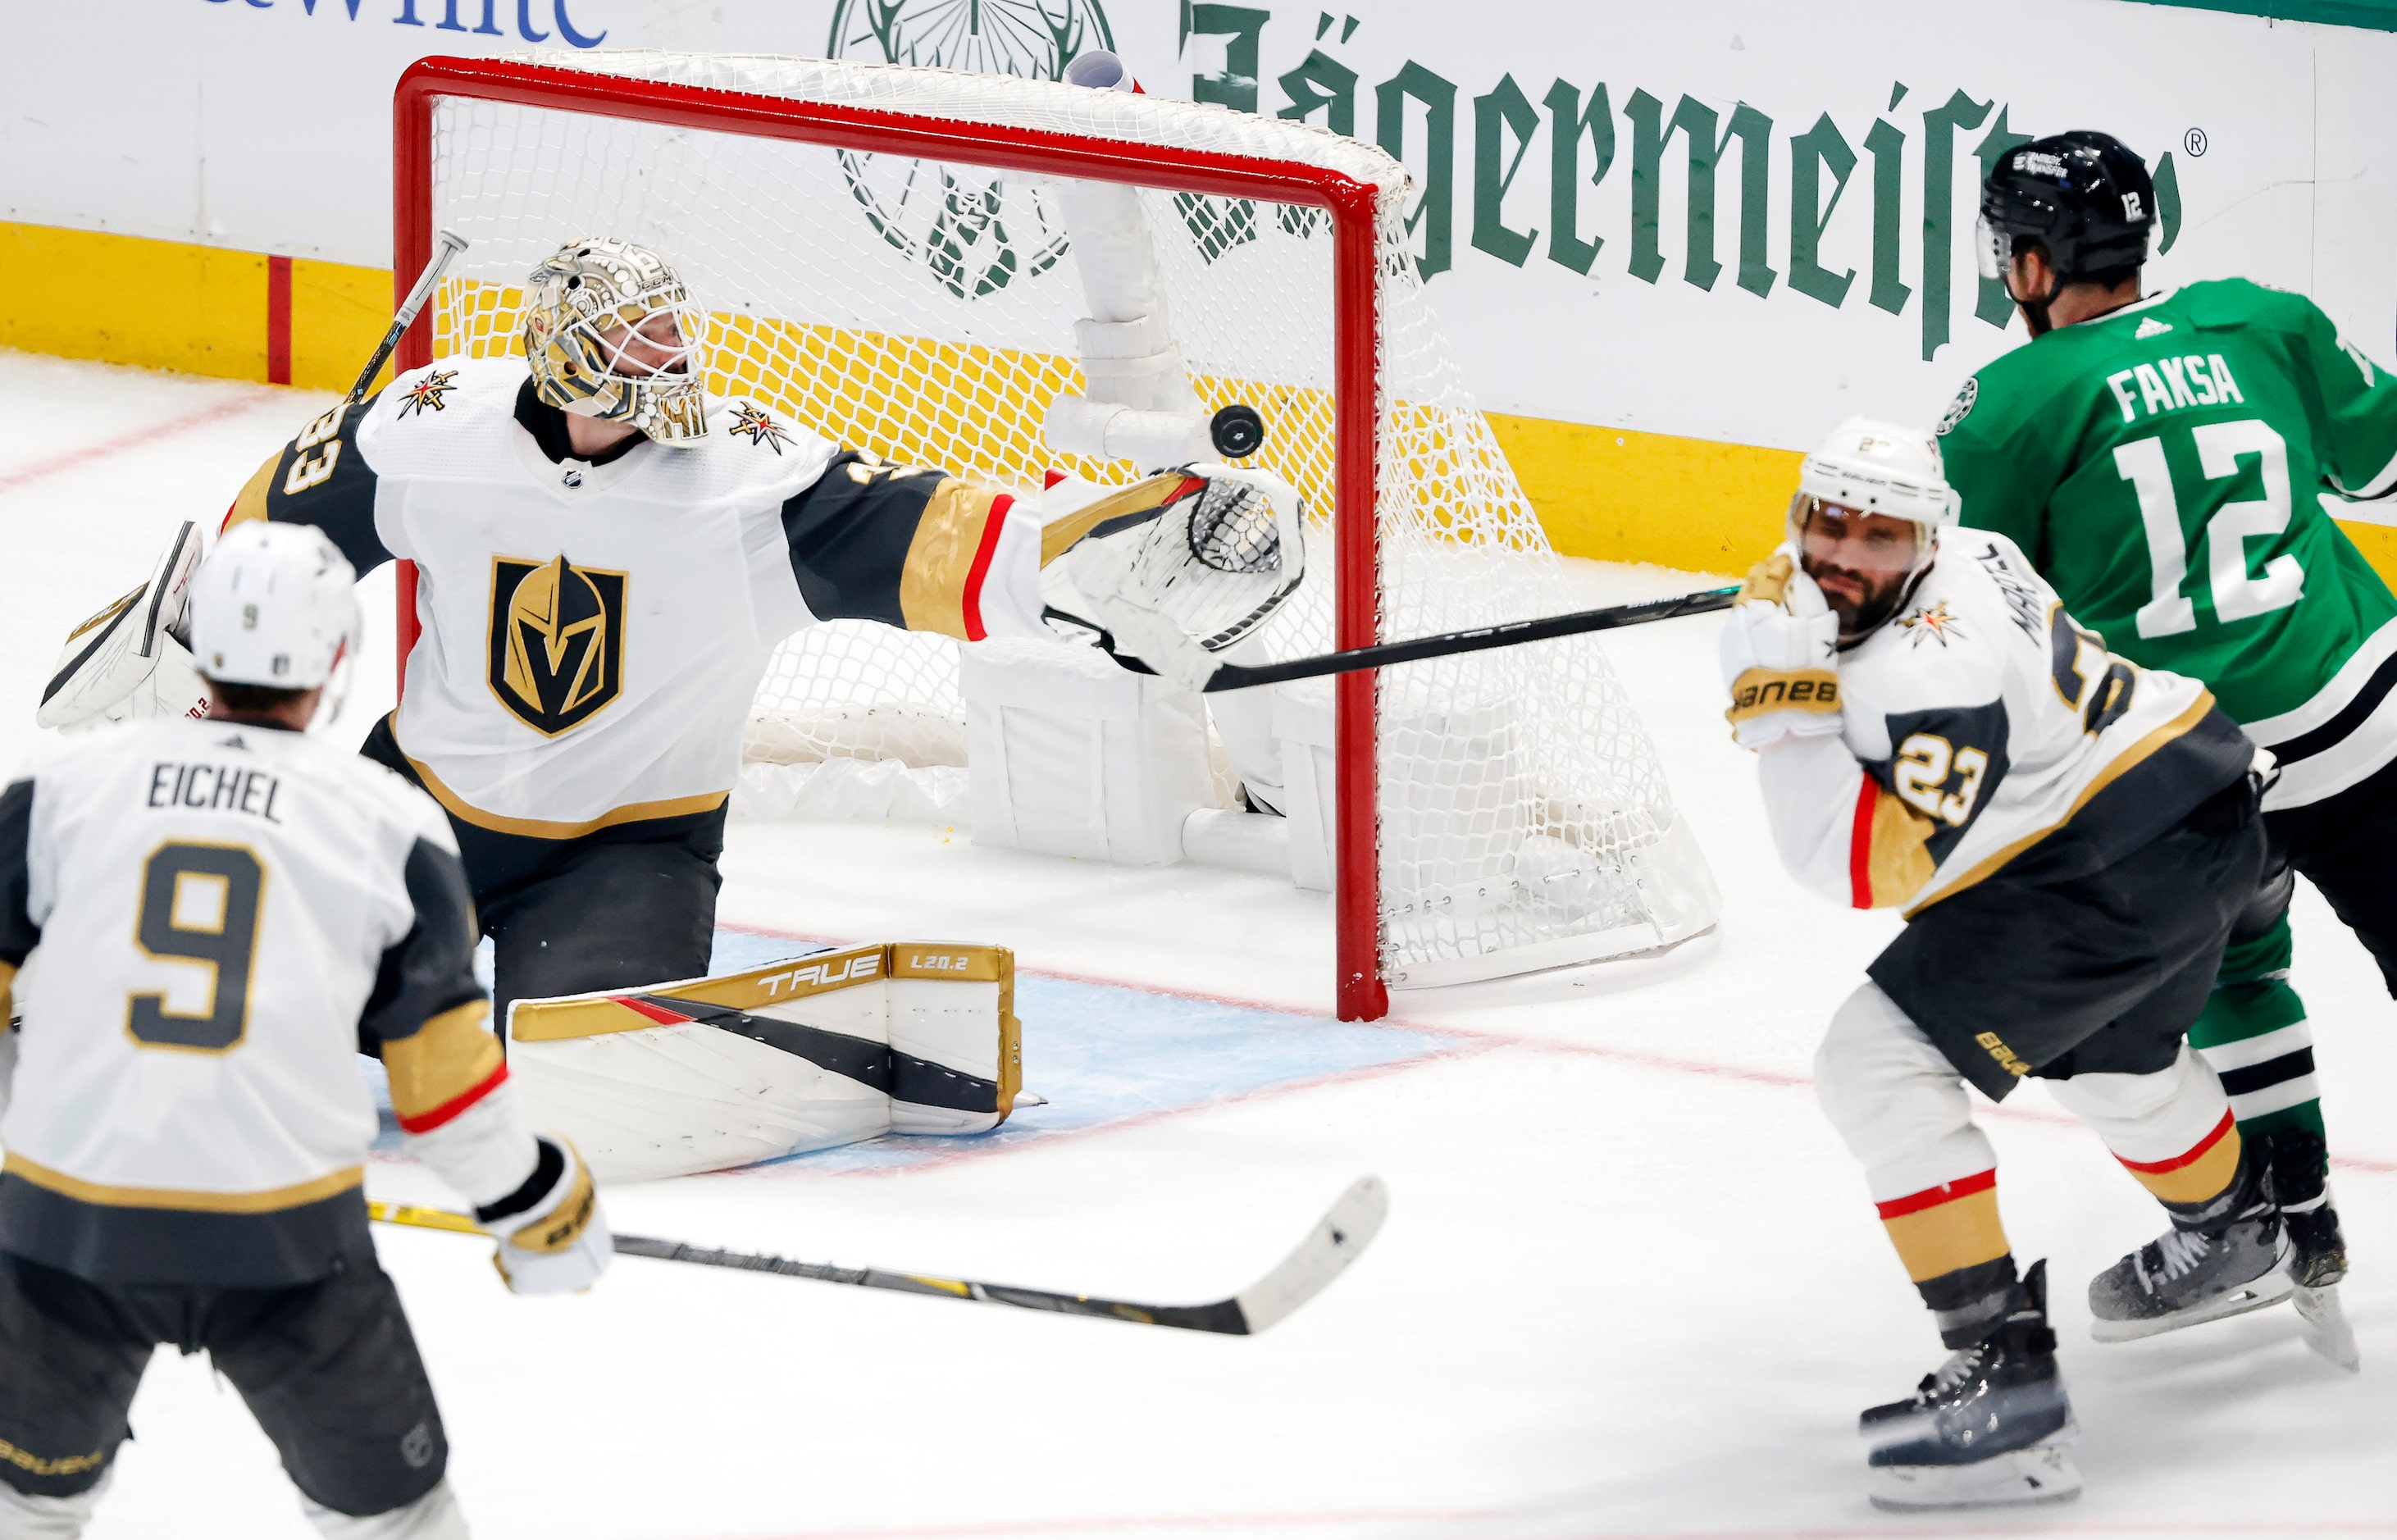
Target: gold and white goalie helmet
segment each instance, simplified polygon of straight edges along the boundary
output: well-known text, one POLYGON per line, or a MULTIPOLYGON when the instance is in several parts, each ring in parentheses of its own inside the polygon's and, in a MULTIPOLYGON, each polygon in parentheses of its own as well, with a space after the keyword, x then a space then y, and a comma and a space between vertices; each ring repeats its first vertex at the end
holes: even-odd
POLYGON ((678 275, 652 249, 622 240, 589 238, 571 241, 531 269, 523 329, 524 347, 540 398, 557 408, 603 421, 624 422, 661 444, 689 446, 706 435, 703 369, 704 312, 692 303, 678 275))

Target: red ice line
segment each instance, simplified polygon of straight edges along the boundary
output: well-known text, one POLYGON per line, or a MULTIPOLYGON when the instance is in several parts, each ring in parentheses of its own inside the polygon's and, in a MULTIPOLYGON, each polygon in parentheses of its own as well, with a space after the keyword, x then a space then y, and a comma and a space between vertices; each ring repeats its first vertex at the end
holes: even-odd
POLYGON ((0 495, 88 463, 245 413, 278 397, 280 393, 254 390, 155 426, 145 426, 138 439, 129 436, 107 440, 58 455, 0 477, 0 495))
MULTIPOLYGON (((1187 1113, 1358 1080, 1505 1047, 1598 1058, 1643 1067, 1788 1088, 1811 1088, 1812 1078, 1785 1072, 1659 1054, 1601 1045, 1567 1042, 1388 1017, 1374 1025, 1477 1041, 1478 1047, 1435 1051, 1413 1059, 1347 1070, 1150 1113, 1059 1134, 1105 1132, 1187 1113)), ((1019 971, 1039 977, 1118 988, 1163 997, 1283 1014, 1332 1019, 1331 1011, 1049 969, 1019 968, 1019 971)), ((2079 1120, 2058 1113, 2000 1105, 1977 1109, 1998 1118, 2072 1128, 2083 1127, 2079 1120)), ((848 940, 758 926, 722 923, 719 928, 743 933, 837 946, 853 944, 848 940)), ((2379 1174, 2397 1173, 2397 1162, 2335 1155, 2330 1163, 2337 1169, 2379 1174)), ((998 1150, 969 1148, 886 1172, 920 1171, 983 1157, 998 1150)), ((1742 1540, 1738 1535, 1724 1535, 1712 1540, 1742 1540)), ((843 1174, 885 1174, 880 1171, 843 1174)), ((2397 1535, 2397 1524, 2384 1532, 2397 1535)))

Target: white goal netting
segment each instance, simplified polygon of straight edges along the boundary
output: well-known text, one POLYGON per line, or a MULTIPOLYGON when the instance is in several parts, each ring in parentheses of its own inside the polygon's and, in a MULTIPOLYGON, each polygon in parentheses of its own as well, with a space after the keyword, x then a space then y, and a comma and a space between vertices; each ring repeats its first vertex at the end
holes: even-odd
MULTIPOLYGON (((1135 478, 1132 463, 1060 456, 1041 441, 1049 404, 1085 388, 1074 326, 1086 310, 1055 185, 974 165, 971 129, 938 161, 450 96, 435 108, 432 219, 473 242, 435 300, 435 356, 514 350, 524 274, 566 239, 603 234, 653 246, 676 263, 713 321, 707 354, 712 395, 744 395, 851 447, 1036 493, 1051 466, 1108 484, 1135 478)), ((1477 977, 1655 946, 1711 923, 1711 885, 1678 819, 1654 751, 1592 637, 1407 665, 1380 674, 1377 766, 1382 966, 1394 984, 1477 977)), ((539 56, 540 64, 771 98, 878 108, 951 123, 1049 130, 1128 147, 1206 150, 1335 169, 1379 190, 1377 506, 1340 534, 1373 542, 1384 640, 1571 609, 1562 569, 1443 341, 1408 248, 1406 172, 1377 149, 1304 125, 1199 105, 1036 80, 820 60, 629 52, 539 56)), ((1308 582, 1251 646, 1274 658, 1330 650, 1335 327, 1330 215, 1303 206, 1145 189, 1172 330, 1205 410, 1241 401, 1263 413, 1268 438, 1256 459, 1298 487, 1312 512, 1308 582)), ((783 763, 894 759, 915 766, 962 765, 966 737, 957 642, 846 621, 803 632, 782 648, 756 700, 750 755, 783 763)))

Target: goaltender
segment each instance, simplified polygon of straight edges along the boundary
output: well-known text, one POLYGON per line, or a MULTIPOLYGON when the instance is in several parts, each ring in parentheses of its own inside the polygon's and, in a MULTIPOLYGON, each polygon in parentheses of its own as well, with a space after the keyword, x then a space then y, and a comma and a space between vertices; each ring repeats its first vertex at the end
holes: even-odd
POLYGON ((339 1540, 461 1540, 466 1532, 445 1481, 446 1437, 407 1319, 370 1243, 360 1177, 377 1116, 353 1055, 361 1041, 381 1050, 408 1149, 474 1205, 511 1288, 538 1294, 589 1286, 612 1253, 591 1179, 569 1145, 525 1130, 472 968, 473 917, 456 847, 435 805, 393 774, 305 734, 336 664, 356 643, 358 609, 350 566, 315 529, 254 525, 230 532, 191 583, 191 644, 209 697, 208 715, 97 731, 0 794, 0 995, 16 985, 21 1020, 0 1047, 0 1540, 71 1540, 87 1522, 127 1430, 127 1411, 155 1344, 208 1352, 275 1443, 317 1532, 339 1540))
POLYGON ((1994 1150, 1971 1118, 1966 1083, 2000 1101, 2026 1076, 2041 1076, 2169 1212, 2166 1277, 2149 1277, 2134 1252, 2090 1286, 2100 1337, 2141 1336, 2195 1314, 2249 1307, 2278 1261, 2279 1218, 2240 1139, 2221 1082, 2183 1043, 2265 857, 2255 749, 2196 681, 2114 658, 2069 612, 2004 536, 1955 528, 1956 503, 1930 434, 1853 418, 1804 460, 1784 548, 1754 570, 1722 636, 1736 739, 1755 751, 1769 819, 1783 862, 1803 885, 1854 907, 1902 906, 1908 923, 1832 1018, 1815 1065, 1824 1108, 1859 1161, 1891 1239, 1953 1355, 1909 1399, 1865 1413, 1875 1501, 1905 1507, 2042 1501, 2079 1488, 2065 1445, 2072 1430, 2045 1310, 2044 1263, 2020 1276, 1999 1218, 1994 1150))
MULTIPOLYGON (((502 1023, 511 1000, 693 979, 709 964, 724 824, 748 709, 770 653, 785 636, 822 620, 861 619, 960 638, 1045 635, 1045 605, 1093 619, 1164 676, 1191 681, 1295 587, 1301 553, 1296 494, 1268 472, 1205 463, 1104 493, 1083 481, 1040 501, 837 446, 739 398, 709 427, 704 315, 657 252, 619 240, 571 241, 529 273, 522 357, 462 358, 403 374, 373 398, 325 413, 261 469, 233 504, 228 526, 261 520, 321 528, 360 572, 397 556, 416 563, 421 637, 408 657, 401 705, 363 745, 366 755, 424 787, 449 812, 494 962, 502 1023), (1208 538, 1254 523, 1250 539, 1208 538)), ((78 632, 45 693, 44 725, 186 709, 193 695, 178 636, 178 592, 198 543, 188 530, 148 583, 78 632)))

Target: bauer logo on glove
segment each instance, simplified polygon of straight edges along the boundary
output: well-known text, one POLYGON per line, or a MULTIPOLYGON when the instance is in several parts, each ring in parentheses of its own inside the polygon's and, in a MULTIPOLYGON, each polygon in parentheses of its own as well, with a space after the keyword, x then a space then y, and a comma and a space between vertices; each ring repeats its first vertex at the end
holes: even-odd
POLYGON ((1814 583, 1784 549, 1751 569, 1721 636, 1721 662, 1733 703, 1725 714, 1741 745, 1759 749, 1786 737, 1838 733, 1842 728, 1841 695, 1837 675, 1838 619, 1814 583))
POLYGON ((1811 670, 1786 674, 1753 668, 1742 674, 1734 688, 1734 703, 1725 716, 1734 723, 1773 711, 1787 709, 1832 713, 1839 712, 1839 689, 1836 675, 1827 670, 1811 670))

